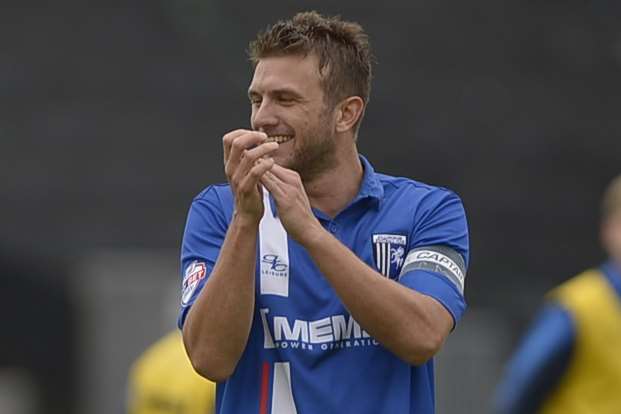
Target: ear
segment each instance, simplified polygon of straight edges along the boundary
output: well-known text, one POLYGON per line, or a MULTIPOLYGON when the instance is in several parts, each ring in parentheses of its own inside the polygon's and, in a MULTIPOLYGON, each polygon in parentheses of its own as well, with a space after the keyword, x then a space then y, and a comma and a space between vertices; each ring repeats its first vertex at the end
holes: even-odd
POLYGON ((365 105, 363 99, 357 96, 352 96, 345 99, 338 104, 337 107, 336 128, 337 132, 346 132, 349 130, 353 129, 363 114, 365 105))
POLYGON ((601 246, 605 249, 604 250, 608 251, 609 246, 610 242, 610 232, 608 224, 609 219, 607 218, 603 218, 600 222, 599 237, 601 246))
POLYGON ((616 211, 607 215, 607 217, 603 218, 600 230, 600 235, 603 247, 610 256, 618 260, 621 259, 621 211, 616 211))

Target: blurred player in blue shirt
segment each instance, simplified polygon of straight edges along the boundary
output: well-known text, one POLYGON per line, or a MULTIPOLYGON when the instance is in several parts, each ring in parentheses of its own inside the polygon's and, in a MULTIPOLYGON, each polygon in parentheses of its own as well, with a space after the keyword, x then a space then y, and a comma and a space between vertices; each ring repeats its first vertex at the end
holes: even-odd
POLYGON ((495 397, 495 412, 502 414, 526 414, 530 413, 559 414, 612 414, 621 413, 621 175, 611 183, 604 196, 601 232, 603 244, 609 256, 609 260, 598 268, 587 271, 567 281, 549 294, 547 303, 538 316, 508 365, 495 397))
POLYGON ((303 413, 434 413, 433 357, 464 312, 464 282, 468 261, 468 231, 462 201, 451 191, 410 180, 376 173, 370 163, 356 151, 357 133, 369 98, 372 60, 367 37, 358 24, 313 13, 302 13, 265 29, 249 47, 255 73, 249 88, 252 130, 236 129, 223 137, 225 171, 229 184, 209 186, 194 199, 187 219, 182 248, 182 306, 179 322, 192 364, 200 374, 217 382, 216 413, 239 413, 280 414, 303 413))

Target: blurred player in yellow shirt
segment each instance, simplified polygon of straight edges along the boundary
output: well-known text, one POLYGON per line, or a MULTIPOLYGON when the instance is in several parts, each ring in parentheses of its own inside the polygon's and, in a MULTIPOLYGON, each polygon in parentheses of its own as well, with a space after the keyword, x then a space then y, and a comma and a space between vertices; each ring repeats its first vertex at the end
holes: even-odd
POLYGON ((621 174, 609 186, 604 195, 602 206, 601 241, 609 257, 602 265, 584 272, 570 279, 551 291, 542 310, 508 364, 495 396, 495 413, 502 414, 621 414, 621 174))
POLYGON ((129 379, 128 414, 210 414, 214 413, 215 393, 215 384, 196 374, 188 358, 184 348, 180 331, 175 330, 162 338, 152 345, 135 361, 130 370, 129 379))

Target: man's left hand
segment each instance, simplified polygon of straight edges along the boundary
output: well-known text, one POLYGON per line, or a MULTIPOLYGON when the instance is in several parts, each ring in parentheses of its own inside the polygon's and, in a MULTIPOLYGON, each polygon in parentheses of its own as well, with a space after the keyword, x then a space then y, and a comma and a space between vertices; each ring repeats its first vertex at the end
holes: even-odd
POLYGON ((282 223, 288 234, 301 244, 303 245, 317 235, 323 228, 311 210, 311 206, 300 177, 298 173, 294 171, 275 164, 272 169, 264 174, 260 181, 273 196, 278 210, 278 215, 282 223))

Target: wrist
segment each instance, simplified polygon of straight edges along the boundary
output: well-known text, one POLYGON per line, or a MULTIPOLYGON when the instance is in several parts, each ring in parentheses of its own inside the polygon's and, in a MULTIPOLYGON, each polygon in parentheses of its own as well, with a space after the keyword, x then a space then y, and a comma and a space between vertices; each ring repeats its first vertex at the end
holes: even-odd
POLYGON ((304 235, 303 240, 300 240, 300 244, 302 244, 308 251, 313 250, 317 247, 324 245, 327 237, 331 237, 327 230, 326 231, 318 221, 313 226, 308 229, 303 233, 304 235))
POLYGON ((234 225, 243 229, 254 230, 258 229, 261 218, 260 216, 249 214, 240 213, 239 211, 235 210, 233 214, 231 225, 234 225))

